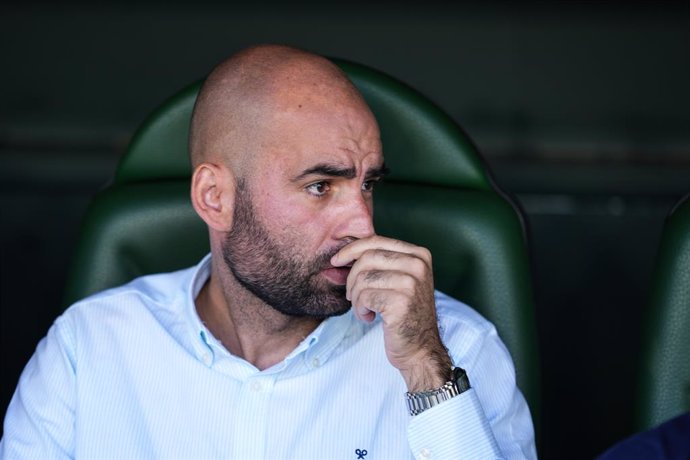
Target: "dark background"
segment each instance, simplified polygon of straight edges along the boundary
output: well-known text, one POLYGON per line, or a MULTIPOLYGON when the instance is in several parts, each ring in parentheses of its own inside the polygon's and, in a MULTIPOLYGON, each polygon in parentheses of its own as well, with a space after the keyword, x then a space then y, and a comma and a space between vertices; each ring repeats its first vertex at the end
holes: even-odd
POLYGON ((647 306, 649 279, 663 221, 672 204, 690 189, 690 8, 687 3, 561 2, 540 3, 343 2, 326 5, 254 2, 244 5, 204 2, 145 2, 48 4, 33 2, 0 6, 0 232, 1 367, 0 405, 6 408, 22 367, 60 309, 62 290, 82 215, 92 195, 106 184, 135 127, 158 103, 188 83, 204 76, 215 63, 246 45, 262 42, 285 43, 370 65, 401 79, 431 98, 467 130, 485 156, 500 186, 517 198, 526 212, 529 226, 543 382, 540 442, 542 458, 590 458, 631 431, 642 312, 647 306))

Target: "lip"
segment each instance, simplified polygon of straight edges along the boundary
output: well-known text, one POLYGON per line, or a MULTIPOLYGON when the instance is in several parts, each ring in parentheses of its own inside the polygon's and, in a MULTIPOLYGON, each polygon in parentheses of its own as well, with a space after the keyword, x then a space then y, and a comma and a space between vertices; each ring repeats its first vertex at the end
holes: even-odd
POLYGON ((340 285, 345 285, 347 282, 347 278, 349 274, 351 269, 351 264, 350 266, 338 267, 329 267, 321 271, 325 277, 335 284, 340 285))

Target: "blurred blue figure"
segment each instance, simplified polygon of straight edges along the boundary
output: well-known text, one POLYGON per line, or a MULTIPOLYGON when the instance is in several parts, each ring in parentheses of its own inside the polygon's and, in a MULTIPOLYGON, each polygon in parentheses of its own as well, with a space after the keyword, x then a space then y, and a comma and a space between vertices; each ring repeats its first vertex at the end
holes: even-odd
POLYGON ((616 444, 596 459, 599 460, 690 460, 690 411, 676 417, 652 429, 634 435, 616 444))

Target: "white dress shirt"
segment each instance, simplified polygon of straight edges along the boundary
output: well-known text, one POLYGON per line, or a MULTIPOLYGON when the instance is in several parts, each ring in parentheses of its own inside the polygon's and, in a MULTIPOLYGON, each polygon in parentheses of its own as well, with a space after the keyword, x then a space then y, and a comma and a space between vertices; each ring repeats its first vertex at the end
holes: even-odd
POLYGON ((406 388, 399 371, 391 366, 386 357, 380 320, 363 324, 350 313, 325 320, 279 364, 262 371, 223 348, 197 316, 194 299, 210 275, 210 255, 195 267, 173 273, 146 276, 78 302, 57 319, 24 370, 6 416, 0 455, 2 459, 54 459, 69 458, 98 459, 327 459, 360 460, 416 458, 425 459, 536 458, 530 411, 516 386, 512 360, 492 325, 467 306, 438 292, 436 298, 441 335, 456 365, 466 369, 473 389, 413 417, 407 412, 404 395, 406 388))

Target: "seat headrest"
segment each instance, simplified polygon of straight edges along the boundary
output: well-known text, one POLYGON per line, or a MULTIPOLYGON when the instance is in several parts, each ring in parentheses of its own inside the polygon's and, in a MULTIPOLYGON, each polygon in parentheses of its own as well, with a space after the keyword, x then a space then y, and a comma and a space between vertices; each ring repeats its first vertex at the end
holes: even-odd
MULTIPOLYGON (((396 181, 484 190, 492 188, 486 167, 476 149, 468 137, 452 119, 421 94, 397 80, 380 72, 361 65, 340 60, 332 60, 341 67, 362 93, 376 117, 380 127, 386 162, 391 171, 390 180, 396 181), (434 161, 429 161, 430 156, 434 156, 434 161)), ((191 174, 188 152, 188 131, 194 103, 202 82, 197 82, 180 91, 154 111, 134 136, 117 169, 115 181, 119 183, 174 179, 188 179, 191 174)))

